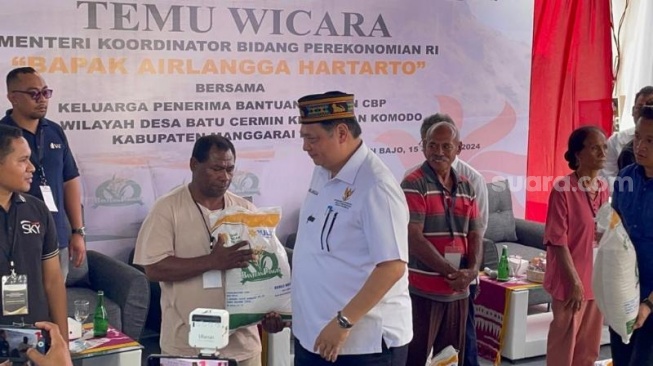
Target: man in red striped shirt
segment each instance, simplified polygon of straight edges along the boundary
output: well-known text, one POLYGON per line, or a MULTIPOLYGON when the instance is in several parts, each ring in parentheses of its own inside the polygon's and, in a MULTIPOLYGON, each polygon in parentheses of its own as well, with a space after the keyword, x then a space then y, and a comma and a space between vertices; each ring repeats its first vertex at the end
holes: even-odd
POLYGON ((424 365, 432 349, 435 355, 450 344, 459 351, 459 364, 463 365, 465 340, 465 329, 468 307, 469 285, 477 276, 481 259, 481 226, 475 192, 467 178, 459 174, 452 168, 452 164, 462 147, 456 125, 441 121, 430 128, 423 143, 426 160, 421 167, 405 177, 401 185, 406 196, 410 212, 410 222, 408 228, 410 257, 409 266, 409 278, 413 315, 413 340, 409 347, 408 365, 424 365))

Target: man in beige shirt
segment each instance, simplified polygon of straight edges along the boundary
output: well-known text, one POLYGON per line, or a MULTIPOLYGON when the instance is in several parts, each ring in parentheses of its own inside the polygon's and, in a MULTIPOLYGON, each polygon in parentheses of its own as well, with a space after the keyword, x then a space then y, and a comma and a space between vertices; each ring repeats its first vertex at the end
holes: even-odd
MULTIPOLYGON (((242 242, 228 248, 224 247, 222 238, 215 238, 211 235, 208 214, 236 205, 254 210, 252 203, 227 191, 233 177, 236 153, 233 144, 226 138, 214 135, 200 137, 195 144, 190 162, 192 177, 190 184, 181 186, 159 198, 143 223, 138 236, 135 253, 135 263, 143 265, 148 279, 161 283, 161 298, 162 320, 160 346, 164 354, 190 356, 198 354, 198 350, 190 347, 188 342, 189 326, 188 318, 191 311, 197 308, 225 308, 224 288, 205 286, 203 280, 208 271, 245 267, 253 257, 252 250, 237 250, 248 243, 242 242)), ((238 329, 230 335, 228 346, 220 351, 222 356, 237 359, 240 366, 261 366, 261 344, 256 326, 238 329)))

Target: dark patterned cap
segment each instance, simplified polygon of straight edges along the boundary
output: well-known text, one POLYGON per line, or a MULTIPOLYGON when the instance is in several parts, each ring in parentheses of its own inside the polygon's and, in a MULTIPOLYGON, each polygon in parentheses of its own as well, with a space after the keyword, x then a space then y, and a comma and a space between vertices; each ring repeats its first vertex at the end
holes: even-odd
POLYGON ((354 95, 337 91, 333 91, 322 94, 307 95, 298 100, 298 104, 300 112, 300 123, 304 124, 317 123, 330 120, 351 118, 355 118, 354 109, 354 95))

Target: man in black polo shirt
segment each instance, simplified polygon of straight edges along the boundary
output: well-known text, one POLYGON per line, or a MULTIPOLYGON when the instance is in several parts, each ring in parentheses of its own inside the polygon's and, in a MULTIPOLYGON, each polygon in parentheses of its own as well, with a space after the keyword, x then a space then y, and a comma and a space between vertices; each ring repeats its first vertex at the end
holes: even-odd
POLYGON ((29 190, 35 168, 30 160, 31 152, 27 142, 18 128, 0 125, 0 193, 0 324, 27 323, 51 320, 58 325, 67 340, 66 294, 59 262, 55 223, 45 204, 34 196, 19 193, 29 190))
POLYGON ((45 118, 49 99, 52 95, 52 90, 46 84, 43 78, 31 67, 22 67, 10 71, 7 76, 7 96, 13 108, 8 111, 0 123, 20 128, 32 152, 31 160, 36 169, 33 180, 28 193, 44 201, 52 213, 56 224, 58 243, 61 254, 60 262, 64 280, 67 276, 69 260, 73 258, 75 267, 81 265, 85 256, 84 232, 81 203, 81 184, 77 167, 62 128, 56 123, 45 118), (66 215, 70 225, 66 222, 66 215))

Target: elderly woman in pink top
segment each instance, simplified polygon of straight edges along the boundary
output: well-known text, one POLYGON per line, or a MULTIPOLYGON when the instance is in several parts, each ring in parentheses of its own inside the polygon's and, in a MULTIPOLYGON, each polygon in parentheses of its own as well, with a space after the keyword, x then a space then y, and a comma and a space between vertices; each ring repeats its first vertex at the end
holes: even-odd
POLYGON ((551 294, 552 300, 553 321, 550 326, 547 344, 547 366, 592 366, 599 354, 603 318, 594 300, 592 289, 593 251, 596 244, 595 216, 600 206, 608 200, 609 194, 608 184, 597 175, 606 161, 607 144, 605 135, 599 128, 592 126, 584 126, 573 131, 569 139, 565 158, 573 172, 554 183, 549 199, 544 241, 547 248, 547 268, 545 273, 544 288, 551 294))

